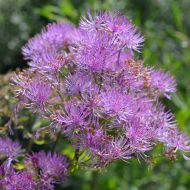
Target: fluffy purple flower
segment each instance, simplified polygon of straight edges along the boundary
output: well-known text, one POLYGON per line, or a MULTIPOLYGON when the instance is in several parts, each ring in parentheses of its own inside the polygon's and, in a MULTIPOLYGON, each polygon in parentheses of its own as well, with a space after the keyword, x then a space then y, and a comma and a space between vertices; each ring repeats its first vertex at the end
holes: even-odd
POLYGON ((73 102, 71 101, 64 104, 64 111, 60 113, 56 113, 53 117, 54 117, 54 122, 61 126, 62 132, 65 134, 67 134, 71 132, 73 133, 80 129, 80 127, 82 128, 86 126, 88 124, 85 120, 89 114, 89 112, 86 107, 85 105, 81 105, 76 102, 73 102))
POLYGON ((74 28, 73 26, 69 24, 59 23, 52 23, 54 24, 49 24, 42 32, 34 37, 30 40, 29 41, 23 49, 23 54, 25 58, 26 59, 32 61, 34 66, 43 65, 49 65, 49 62, 50 64, 54 58, 55 60, 56 53, 59 53, 62 48, 64 48, 65 44, 69 41, 69 37, 74 28))
POLYGON ((126 138, 119 138, 115 139, 110 136, 105 134, 102 128, 97 127, 97 129, 93 130, 94 129, 89 129, 86 134, 83 133, 78 135, 79 140, 74 146, 83 150, 87 150, 91 159, 91 164, 95 167, 102 167, 107 165, 113 161, 118 159, 125 160, 129 159, 130 158, 132 153, 128 145, 127 140, 126 138))
POLYGON ((109 36, 105 33, 95 33, 91 35, 90 33, 78 30, 78 36, 79 34, 78 40, 74 41, 74 49, 72 50, 75 57, 74 57, 76 61, 80 66, 85 68, 89 68, 93 71, 95 71, 99 72, 103 70, 107 69, 111 56, 116 53, 117 49, 116 45, 113 38, 109 36))
POLYGON ((69 74, 65 80, 65 83, 64 90, 66 95, 71 96, 79 94, 83 94, 92 84, 92 80, 91 77, 87 74, 89 73, 83 73, 79 71, 72 75, 69 74))
POLYGON ((11 139, 3 137, 1 137, 0 140, 0 145, 1 143, 0 150, 0 157, 4 157, 11 158, 11 159, 15 157, 16 156, 18 156, 21 152, 21 147, 19 143, 15 141, 12 141, 11 139))
POLYGON ((132 152, 131 151, 130 147, 127 142, 127 138, 122 137, 114 139, 113 139, 110 144, 111 145, 109 149, 108 149, 110 152, 110 156, 111 154, 109 162, 114 161, 112 160, 120 159, 125 161, 126 160, 130 159, 131 157, 132 152))
POLYGON ((33 103, 37 105, 42 106, 48 99, 51 94, 51 90, 50 85, 49 85, 46 83, 39 81, 34 81, 34 82, 32 81, 29 85, 28 90, 26 94, 27 98, 31 100, 32 102, 33 103))
POLYGON ((129 142, 128 144, 132 152, 136 153, 141 152, 141 153, 151 149, 151 138, 150 133, 151 132, 147 131, 147 128, 143 126, 134 125, 133 127, 129 127, 126 132, 126 136, 129 140, 129 142))
MULTIPOLYGON (((156 131, 157 139, 158 137, 159 141, 163 143, 169 151, 170 150, 172 149, 176 151, 179 150, 184 153, 183 154, 190 151, 190 138, 186 135, 183 133, 178 131, 176 124, 173 119, 174 117, 174 115, 172 113, 168 112, 164 112, 164 107, 159 107, 159 111, 161 111, 157 113, 157 118, 161 118, 157 121, 159 121, 158 126, 159 126, 156 131)), ((185 155, 184 157, 186 158, 185 155)))
MULTIPOLYGON (((47 65, 44 65, 43 70, 43 72, 48 72, 53 75, 57 73, 61 68, 65 63, 66 65, 67 60, 67 56, 65 52, 61 52, 59 53, 55 53, 55 55, 53 55, 50 61, 47 61, 47 65)), ((35 67, 35 63, 31 63, 30 65, 33 65, 34 64, 35 67)))
POLYGON ((29 72, 27 72, 22 74, 18 77, 15 77, 13 82, 17 87, 17 97, 21 99, 19 100, 22 102, 30 108, 35 108, 44 109, 44 105, 48 100, 51 95, 52 91, 51 89, 51 85, 45 81, 42 80, 39 75, 35 74, 30 77, 32 78, 27 78, 31 73, 29 72))
POLYGON ((89 12, 88 14, 88 18, 83 17, 83 18, 80 23, 80 28, 83 30, 90 32, 103 31, 107 31, 109 35, 110 34, 113 34, 113 38, 116 37, 117 43, 119 43, 121 47, 131 49, 138 51, 140 47, 144 40, 144 38, 138 33, 136 28, 130 23, 131 22, 119 13, 111 14, 113 13, 105 12, 106 13, 100 12, 102 13, 95 13, 94 18, 92 16, 89 12))
POLYGON ((36 153, 32 153, 34 154, 30 155, 28 161, 31 161, 34 167, 38 168, 41 170, 41 174, 49 176, 58 180, 59 179, 63 177, 67 174, 67 170, 68 164, 65 157, 62 156, 55 153, 48 152, 47 154, 44 152, 38 152, 36 153))
POLYGON ((100 100, 99 104, 103 113, 105 113, 110 116, 111 115, 118 115, 119 117, 130 116, 133 112, 133 102, 132 98, 128 95, 126 95, 123 93, 118 91, 118 90, 113 89, 111 90, 107 90, 107 91, 102 93, 100 97, 100 100))
POLYGON ((103 70, 114 70, 120 68, 119 66, 122 60, 120 60, 124 54, 128 56, 124 57, 127 58, 132 57, 132 54, 130 50, 134 50, 138 51, 139 47, 143 43, 143 38, 136 30, 131 24, 131 23, 122 16, 118 14, 105 13, 95 14, 94 18, 88 13, 89 19, 85 18, 82 19, 79 27, 78 31, 73 34, 72 45, 71 51, 73 52, 76 62, 82 66, 89 68, 93 71, 99 72, 103 70), (123 53, 125 52, 128 54, 123 53))
POLYGON ((19 171, 17 172, 12 169, 9 173, 4 176, 4 178, 0 180, 0 187, 7 190, 23 190, 25 189, 30 190, 34 190, 36 187, 36 183, 31 174, 26 172, 27 171, 19 171))
POLYGON ((68 165, 66 158, 61 155, 54 153, 48 152, 47 154, 44 152, 36 152, 38 153, 34 153, 29 156, 26 162, 26 165, 30 167, 32 169, 37 171, 39 170, 40 171, 39 178, 37 185, 38 185, 38 189, 42 189, 53 190, 56 183, 60 183, 65 177, 67 175, 67 171, 68 165))
POLYGON ((100 30, 104 30, 104 22, 103 17, 104 13, 103 12, 95 13, 94 15, 94 19, 93 17, 89 11, 87 13, 87 17, 84 17, 84 15, 81 19, 80 24, 80 28, 87 31, 92 32, 94 32, 98 30, 98 31, 100 30))
POLYGON ((161 71, 154 71, 151 75, 151 86, 157 90, 158 92, 162 94, 168 98, 169 98, 170 93, 172 93, 176 91, 176 83, 173 77, 168 74, 170 73, 165 73, 161 71))
POLYGON ((82 104, 84 104, 89 112, 89 118, 92 119, 91 121, 93 121, 93 117, 94 119, 98 114, 99 111, 98 110, 99 100, 100 102, 99 93, 99 89, 97 85, 94 84, 90 86, 86 92, 81 94, 82 100, 82 104))

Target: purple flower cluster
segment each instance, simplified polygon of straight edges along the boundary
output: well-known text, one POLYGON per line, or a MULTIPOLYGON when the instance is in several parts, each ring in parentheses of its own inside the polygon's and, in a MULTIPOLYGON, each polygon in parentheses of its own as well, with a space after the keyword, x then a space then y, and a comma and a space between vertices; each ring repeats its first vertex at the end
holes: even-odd
MULTIPOLYGON (((92 16, 89 12, 87 17, 82 17, 78 28, 68 24, 60 23, 49 24, 42 32, 30 40, 23 49, 24 56, 29 62, 30 68, 13 77, 17 92, 17 96, 22 104, 36 111, 50 122, 49 131, 51 133, 53 129, 61 132, 75 148, 77 154, 81 155, 85 154, 89 159, 88 163, 94 167, 104 167, 113 161, 118 159, 125 160, 139 156, 145 158, 148 151, 154 148, 157 143, 162 143, 166 151, 162 154, 171 158, 178 150, 184 153, 190 151, 190 138, 178 131, 172 113, 166 111, 164 107, 159 101, 160 97, 170 98, 170 94, 176 91, 176 84, 174 79, 170 74, 143 65, 143 61, 137 59, 135 55, 140 51, 144 39, 130 21, 119 13, 99 12, 92 16)), ((56 166, 53 160, 65 161, 55 155, 48 154, 46 158, 50 157, 47 164, 44 160, 45 153, 32 154, 29 159, 40 169, 41 174, 45 179, 44 171, 49 171, 45 173, 56 178, 56 174, 65 173, 65 168, 56 166), (37 159, 41 156, 41 160, 37 159)))
POLYGON ((30 165, 33 168, 38 171, 39 169, 40 173, 40 177, 39 186, 43 188, 50 189, 52 188, 53 190, 53 184, 56 183, 60 182, 66 175, 67 173, 67 169, 68 165, 65 157, 62 156, 55 153, 53 154, 50 152, 46 154, 45 152, 36 152, 38 153, 34 153, 29 156, 26 162, 26 164, 30 165))
POLYGON ((12 169, 7 172, 6 173, 0 181, 0 187, 7 190, 14 190, 16 189, 21 190, 25 189, 30 190, 34 190, 36 186, 35 181, 33 178, 33 176, 29 173, 23 170, 24 171, 19 171, 17 172, 13 169, 12 169))
POLYGON ((16 158, 19 154, 21 147, 18 143, 11 140, 7 138, 0 138, 0 142, 2 142, 1 151, 7 157, 4 161, 0 166, 0 188, 8 190, 14 190, 16 189, 21 190, 25 189, 30 190, 53 190, 55 184, 60 183, 64 180, 65 176, 67 175, 68 165, 66 158, 61 155, 54 153, 48 152, 47 154, 44 152, 37 152, 30 155, 25 158, 23 165, 23 169, 17 171, 14 167, 14 163, 10 163, 7 166, 7 162, 10 162, 9 159, 14 157, 17 162, 16 158))
POLYGON ((42 33, 38 35, 30 40, 29 41, 27 45, 23 48, 23 56, 24 54, 26 60, 28 60, 32 61, 30 64, 39 69, 43 68, 44 70, 45 71, 54 73, 55 72, 59 69, 64 62, 64 58, 62 61, 62 54, 63 56, 64 57, 64 50, 63 52, 62 48, 69 40, 69 33, 73 30, 73 26, 69 24, 65 24, 59 23, 60 24, 52 23, 54 24, 49 24, 46 29, 41 32, 42 33))

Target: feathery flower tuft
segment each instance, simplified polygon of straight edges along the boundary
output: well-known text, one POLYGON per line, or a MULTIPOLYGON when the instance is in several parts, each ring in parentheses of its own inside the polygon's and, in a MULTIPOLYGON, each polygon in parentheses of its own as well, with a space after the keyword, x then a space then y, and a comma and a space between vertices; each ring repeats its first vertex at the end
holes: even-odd
POLYGON ((167 73, 165 73, 161 71, 154 71, 151 75, 151 83, 152 87, 156 89, 158 92, 162 94, 168 98, 169 98, 170 93, 172 93, 176 91, 176 83, 173 77, 171 76, 167 73))
POLYGON ((28 190, 32 190, 36 189, 36 184, 33 178, 33 176, 25 171, 21 171, 17 172, 12 169, 1 181, 0 179, 0 187, 7 190, 22 190, 26 189, 28 190))
POLYGON ((17 156, 21 153, 21 147, 19 143, 15 141, 12 141, 11 139, 3 137, 1 137, 0 140, 0 145, 1 143, 0 150, 0 157, 4 157, 11 158, 11 159, 17 156))
POLYGON ((23 54, 26 60, 28 60, 36 64, 36 66, 40 66, 47 65, 52 62, 52 58, 55 58, 57 52, 58 54, 63 47, 69 42, 70 34, 73 30, 74 28, 73 26, 69 24, 59 23, 52 23, 54 24, 49 24, 46 28, 42 30, 42 32, 31 39, 29 41, 23 48, 23 54))
POLYGON ((33 170, 40 171, 38 184, 39 189, 45 189, 52 190, 54 189, 54 185, 61 182, 65 177, 67 175, 67 171, 68 165, 66 158, 58 154, 49 152, 46 155, 46 153, 41 151, 41 152, 34 153, 30 155, 26 161, 26 165, 27 165, 33 169, 33 170))
MULTIPOLYGON (((143 43, 144 39, 135 26, 125 17, 118 13, 103 12, 97 13, 92 16, 89 11, 86 17, 82 17, 79 26, 75 28, 71 25, 62 23, 56 23, 48 25, 40 34, 31 39, 23 49, 23 53, 30 66, 28 70, 15 75, 13 83, 16 87, 17 96, 20 104, 39 113, 40 117, 45 118, 50 123, 46 130, 52 133, 52 129, 59 131, 75 149, 75 159, 79 165, 83 159, 82 164, 89 167, 97 167, 101 168, 106 166, 115 160, 119 159, 125 161, 132 158, 143 157, 145 160, 147 152, 150 152, 158 143, 162 143, 165 149, 163 155, 173 160, 178 149, 187 159, 186 153, 190 151, 190 138, 179 130, 175 122, 175 117, 162 106, 159 100, 161 96, 169 98, 171 93, 174 93, 176 89, 176 81, 167 73, 145 66, 142 60, 137 59, 134 53, 139 53, 143 43)), ((56 154, 40 152, 29 155, 29 161, 35 170, 39 170, 41 188, 53 189, 55 182, 67 174, 67 163, 64 157, 56 154)))
POLYGON ((32 153, 34 154, 30 155, 28 161, 31 161, 34 167, 38 168, 41 170, 41 174, 43 175, 47 175, 52 177, 53 178, 58 179, 62 177, 67 174, 67 169, 68 165, 65 157, 62 156, 55 153, 48 152, 47 154, 44 152, 38 152, 36 153, 32 153))

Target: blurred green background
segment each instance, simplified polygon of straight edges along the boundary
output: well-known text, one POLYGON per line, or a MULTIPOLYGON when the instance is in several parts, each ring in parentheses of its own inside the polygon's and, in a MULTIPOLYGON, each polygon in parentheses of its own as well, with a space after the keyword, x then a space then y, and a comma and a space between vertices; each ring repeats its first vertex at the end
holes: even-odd
MULTIPOLYGON (((141 57, 145 62, 145 64, 151 65, 168 71, 177 78, 178 92, 172 96, 171 102, 164 100, 168 108, 174 112, 180 129, 187 131, 190 135, 190 18, 190 0, 104 0, 100 1, 96 0, 0 0, 0 75, 0 133, 5 133, 5 127, 9 119, 13 101, 13 93, 8 83, 13 70, 20 68, 27 67, 26 63, 22 60, 21 48, 29 38, 41 30, 48 22, 59 21, 72 22, 77 25, 80 16, 85 14, 88 9, 93 10, 109 10, 113 11, 118 10, 131 19, 145 37, 145 43, 143 48, 141 57)), ((77 171, 68 178, 65 184, 57 189, 74 190, 169 190, 190 190, 190 161, 186 161, 179 155, 178 160, 174 163, 165 159, 155 159, 153 164, 140 163, 136 160, 132 160, 127 163, 121 162, 115 162, 105 171, 101 173, 90 171, 77 171)), ((23 125, 29 128, 41 125, 38 120, 32 117, 25 110, 20 114, 19 129, 23 129, 23 125)), ((42 143, 38 142, 36 150, 40 147, 42 143)), ((64 151, 69 155, 69 148, 64 151)))

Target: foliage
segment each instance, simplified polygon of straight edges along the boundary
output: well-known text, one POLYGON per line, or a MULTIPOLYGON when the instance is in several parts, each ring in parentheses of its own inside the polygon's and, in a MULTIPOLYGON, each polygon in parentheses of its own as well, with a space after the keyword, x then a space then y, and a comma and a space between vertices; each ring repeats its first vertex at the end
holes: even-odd
POLYGON ((0 73, 4 73, 17 67, 26 67, 26 65, 23 61, 20 51, 21 48, 28 38, 35 33, 40 30, 45 21, 39 17, 34 13, 36 9, 44 5, 44 3, 52 2, 54 1, 42 0, 44 1, 32 0, 0 0, 0 23, 1 27, 0 34, 0 58, 1 62, 0 67, 0 73))

